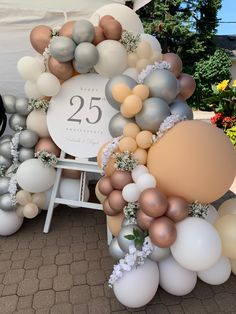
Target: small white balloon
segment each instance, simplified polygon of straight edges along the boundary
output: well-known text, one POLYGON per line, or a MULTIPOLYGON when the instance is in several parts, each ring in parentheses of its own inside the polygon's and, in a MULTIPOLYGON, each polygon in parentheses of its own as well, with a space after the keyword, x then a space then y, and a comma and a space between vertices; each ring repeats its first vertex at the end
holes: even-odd
POLYGON ((138 187, 141 192, 149 188, 153 188, 156 187, 156 181, 155 177, 148 173, 145 173, 143 174, 138 178, 136 183, 138 187))
POLYGON ((138 81, 138 77, 139 73, 136 68, 127 68, 123 73, 123 74, 128 76, 136 81, 138 81))
POLYGON ((23 211, 24 217, 30 219, 34 218, 38 215, 39 211, 38 206, 36 204, 32 203, 28 203, 28 204, 24 206, 23 211))
POLYGON ((18 216, 15 210, 9 211, 3 211, 1 208, 0 210, 0 236, 8 236, 13 234, 20 229, 21 226, 24 218, 18 216))
POLYGON ((37 80, 40 75, 44 72, 44 69, 40 63, 37 59, 29 56, 25 56, 20 59, 17 64, 17 70, 20 75, 23 79, 33 81, 37 80))
POLYGON ((45 73, 46 67, 45 69, 44 57, 42 55, 38 55, 33 58, 39 63, 39 64, 41 68, 43 74, 44 71, 45 73))
POLYGON ((61 88, 60 82, 56 76, 51 73, 49 73, 48 72, 40 75, 37 80, 37 86, 40 92, 46 96, 54 96, 58 94, 61 88))
POLYGON ((184 268, 176 262, 172 256, 170 256, 165 259, 164 259, 159 262, 160 284, 161 287, 167 292, 173 295, 178 296, 183 296, 191 292, 194 288, 197 282, 197 273, 186 269, 184 268))
POLYGON ((159 283, 159 273, 157 263, 150 260, 146 259, 143 265, 133 268, 130 272, 125 272, 122 278, 118 279, 115 283, 113 287, 114 293, 119 302, 128 307, 132 308, 136 308, 144 306, 153 298, 156 293, 159 283))
POLYGON ((214 224, 217 219, 219 218, 219 214, 215 207, 214 206, 210 204, 208 208, 208 212, 206 218, 205 217, 206 221, 207 221, 212 224, 214 224))
MULTIPOLYGON (((79 200, 80 182, 80 179, 74 179, 66 178, 62 178, 60 182, 59 191, 60 197, 70 200, 77 201, 79 200)), ((78 206, 68 205, 73 208, 78 206)))
POLYGON ((26 125, 28 130, 29 129, 35 132, 40 138, 43 137, 49 137, 50 135, 48 130, 47 121, 47 117, 43 110, 39 109, 37 110, 33 110, 28 116, 26 120, 26 125))
POLYGON ((230 261, 227 257, 221 256, 219 260, 210 268, 204 271, 201 271, 197 273, 199 278, 203 281, 209 284, 214 285, 218 285, 222 284, 228 280, 230 276, 231 272, 231 266, 230 261))
POLYGON ((161 46, 159 42, 156 38, 157 37, 152 36, 152 35, 144 33, 143 33, 141 34, 140 35, 141 41, 145 41, 149 43, 154 51, 162 52, 161 51, 161 46))
POLYGON ((125 186, 122 191, 122 195, 125 200, 125 201, 130 202, 134 202, 138 201, 139 197, 141 193, 141 192, 138 187, 135 183, 130 183, 125 186))
POLYGON ((55 169, 52 167, 45 167, 40 160, 36 159, 29 159, 20 164, 20 165, 17 171, 16 176, 17 182, 21 188, 32 193, 39 193, 47 190, 53 185, 55 181, 56 173, 55 169))
POLYGON ((36 82, 28 81, 26 81, 24 86, 24 90, 27 97, 30 98, 38 99, 42 97, 43 96, 45 95, 42 93, 41 92, 38 88, 36 82))
POLYGON ((137 182, 138 178, 142 175, 146 173, 149 173, 149 171, 147 167, 143 165, 139 165, 133 169, 131 173, 133 181, 136 182, 137 182))

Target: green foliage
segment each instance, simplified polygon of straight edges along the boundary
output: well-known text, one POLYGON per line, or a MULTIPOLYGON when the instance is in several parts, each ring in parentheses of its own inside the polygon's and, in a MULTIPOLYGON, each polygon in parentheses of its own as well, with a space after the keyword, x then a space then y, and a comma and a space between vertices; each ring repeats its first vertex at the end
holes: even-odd
POLYGON ((147 232, 144 232, 136 228, 133 228, 133 234, 126 235, 125 238, 129 240, 133 240, 134 242, 134 244, 137 249, 141 249, 143 245, 146 235, 147 237, 147 232))
POLYGON ((228 136, 232 143, 235 149, 236 149, 236 125, 226 131, 226 135, 228 136))

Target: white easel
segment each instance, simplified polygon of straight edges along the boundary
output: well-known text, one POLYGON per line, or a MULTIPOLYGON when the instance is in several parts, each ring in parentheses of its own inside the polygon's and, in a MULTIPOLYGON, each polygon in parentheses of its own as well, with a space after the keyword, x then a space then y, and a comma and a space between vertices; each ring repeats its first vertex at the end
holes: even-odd
MULTIPOLYGON (((56 166, 57 170, 56 175, 56 179, 53 187, 50 201, 49 206, 47 213, 43 231, 44 233, 48 233, 50 228, 52 218, 54 209, 54 204, 59 204, 70 205, 78 207, 89 208, 91 209, 102 210, 102 205, 97 203, 87 202, 84 201, 85 186, 87 178, 87 173, 101 173, 96 162, 89 161, 85 159, 78 159, 80 158, 72 159, 65 159, 65 152, 61 151, 60 158, 59 158, 56 166), (62 171, 64 169, 69 169, 74 170, 81 171, 80 188, 79 193, 78 191, 79 196, 79 200, 77 201, 57 197, 58 187, 59 187, 62 171)), ((109 245, 112 239, 112 235, 107 225, 107 241, 109 245)))

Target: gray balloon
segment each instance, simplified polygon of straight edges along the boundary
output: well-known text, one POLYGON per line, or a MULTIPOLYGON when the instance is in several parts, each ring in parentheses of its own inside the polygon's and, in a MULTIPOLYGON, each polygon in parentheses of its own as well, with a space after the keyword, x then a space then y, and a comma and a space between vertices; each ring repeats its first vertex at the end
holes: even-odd
POLYGON ((143 130, 148 130, 154 133, 158 131, 161 123, 165 120, 164 119, 170 115, 170 110, 168 104, 163 100, 159 98, 151 97, 153 98, 149 98, 144 101, 142 110, 135 116, 135 119, 138 126, 143 130))
POLYGON ((80 64, 74 59, 72 63, 73 63, 73 68, 74 66, 75 71, 79 72, 81 74, 85 74, 89 72, 90 72, 91 68, 90 67, 88 68, 84 68, 80 67, 80 64))
POLYGON ((34 131, 28 129, 21 131, 19 138, 19 144, 24 147, 27 148, 31 148, 35 146, 38 141, 39 137, 34 131))
POLYGON ((22 162, 32 158, 34 158, 34 149, 30 148, 21 147, 19 151, 19 153, 18 158, 20 162, 22 162))
POLYGON ((129 240, 124 236, 133 234, 133 229, 137 229, 141 231, 141 230, 138 226, 133 224, 134 225, 128 225, 124 227, 121 228, 121 230, 118 235, 117 238, 118 243, 120 247, 124 252, 128 253, 129 251, 129 247, 130 245, 134 245, 134 240, 129 240))
POLYGON ((144 84, 148 86, 150 90, 150 96, 160 98, 166 101, 168 104, 172 102, 176 97, 179 91, 179 87, 178 82, 176 78, 170 71, 166 70, 158 69, 160 70, 156 70, 147 76, 144 81, 144 84))
POLYGON ((16 97, 11 95, 4 95, 6 96, 2 96, 2 98, 5 110, 6 110, 6 113, 11 114, 15 113, 16 111, 15 105, 16 103, 16 97))
POLYGON ((109 131, 112 137, 117 137, 122 135, 123 133, 123 129, 125 126, 127 124, 131 122, 136 122, 134 121, 136 120, 123 117, 121 113, 120 112, 113 116, 109 123, 109 131))
POLYGON ((119 103, 113 98, 112 93, 112 88, 117 84, 122 84, 120 83, 127 85, 130 89, 134 88, 137 84, 137 82, 133 79, 126 75, 119 75, 110 79, 107 83, 105 87, 105 95, 107 99, 107 100, 112 107, 117 110, 120 110, 120 103, 119 103))
POLYGON ((94 38, 95 34, 95 30, 93 24, 87 20, 80 20, 76 22, 73 29, 72 36, 73 40, 78 44, 84 42, 92 42, 94 38))
POLYGON ((85 68, 92 67, 98 62, 99 56, 97 48, 92 44, 89 42, 83 42, 76 47, 74 57, 78 64, 81 68, 85 68))
POLYGON ((152 252, 148 257, 152 260, 156 262, 158 262, 167 257, 170 255, 170 249, 168 248, 161 248, 155 245, 153 245, 154 248, 152 252))
POLYGON ((126 253, 122 250, 121 249, 118 243, 118 242, 117 238, 113 238, 109 246, 109 252, 113 259, 118 260, 124 257, 126 253))
POLYGON ((16 106, 16 112, 21 115, 23 116, 27 116, 29 114, 28 105, 28 99, 24 97, 20 98, 19 97, 16 101, 15 108, 16 106))
POLYGON ((4 210, 5 211, 10 211, 14 209, 15 207, 16 206, 12 205, 11 197, 9 193, 7 193, 0 196, 0 209, 4 210))
POLYGON ((124 227, 128 225, 133 225, 135 224, 131 222, 127 219, 125 217, 122 223, 122 227, 124 227))
POLYGON ((10 179, 6 177, 0 177, 0 195, 2 195, 8 192, 8 190, 10 179))
POLYGON ((5 156, 0 155, 0 166, 6 166, 7 168, 11 166, 12 162, 10 159, 3 157, 5 156))
POLYGON ((7 134, 5 135, 3 135, 0 139, 0 144, 2 144, 2 143, 11 141, 12 137, 11 135, 7 134))
POLYGON ((68 37, 62 36, 58 36, 60 37, 54 37, 51 42, 50 45, 50 52, 51 56, 60 62, 66 62, 72 60, 74 57, 74 53, 76 46, 76 45, 72 39, 68 37))
POLYGON ((189 120, 192 120, 193 118, 193 112, 192 110, 185 101, 180 100, 176 99, 169 105, 171 113, 172 114, 176 114, 183 118, 185 117, 189 120))
POLYGON ((12 157, 11 152, 11 142, 9 141, 5 141, 5 142, 0 144, 0 155, 1 155, 6 158, 9 159, 13 158, 12 157))
POLYGON ((14 114, 10 117, 9 121, 9 125, 12 130, 17 131, 20 129, 18 128, 25 128, 26 126, 26 117, 18 114, 17 112, 16 114, 14 114))

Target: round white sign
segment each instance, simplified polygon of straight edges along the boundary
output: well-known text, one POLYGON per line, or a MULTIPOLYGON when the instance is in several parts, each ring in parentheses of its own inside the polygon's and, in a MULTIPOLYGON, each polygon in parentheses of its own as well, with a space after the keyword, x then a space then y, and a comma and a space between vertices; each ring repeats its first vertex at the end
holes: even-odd
POLYGON ((111 136, 108 129, 109 123, 111 119, 117 112, 107 101, 105 95, 105 86, 108 80, 97 74, 84 74, 72 78, 63 83, 60 93, 51 99, 49 109, 47 113, 47 118, 48 130, 55 144, 65 152, 73 156, 83 158, 89 158, 96 157, 99 150, 103 144, 111 139, 111 136))

